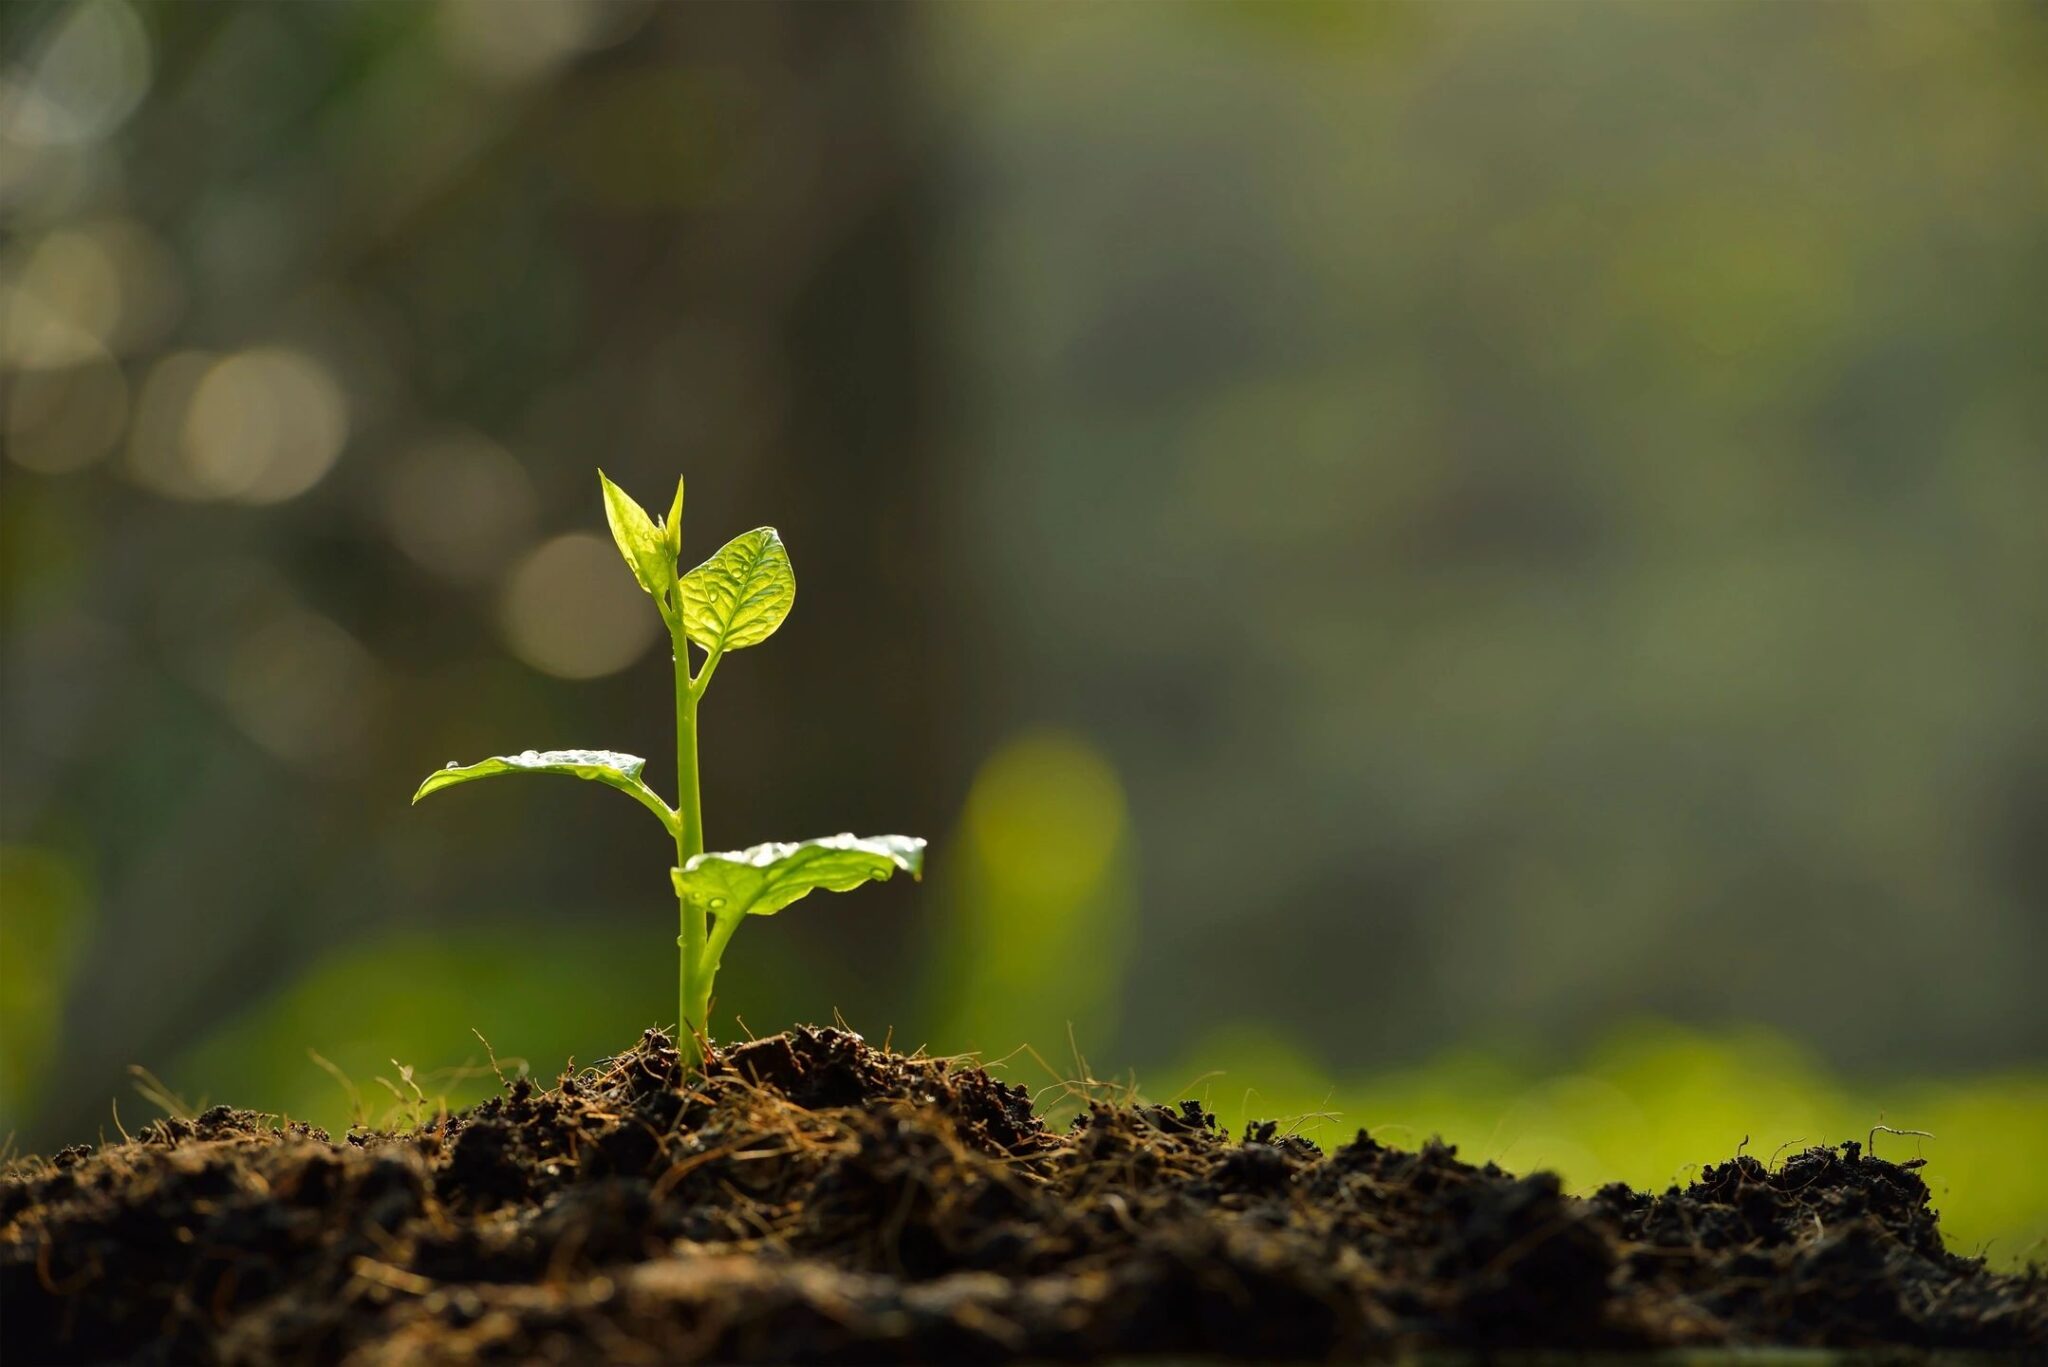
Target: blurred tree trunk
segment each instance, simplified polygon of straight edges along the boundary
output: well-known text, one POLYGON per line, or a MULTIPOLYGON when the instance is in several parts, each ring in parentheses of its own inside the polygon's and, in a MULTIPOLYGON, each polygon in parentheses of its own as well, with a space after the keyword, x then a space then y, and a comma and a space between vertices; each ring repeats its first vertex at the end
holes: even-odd
MULTIPOLYGON (((715 846, 858 830, 942 836, 955 820, 970 757, 962 753, 951 592, 961 576, 945 560, 951 489, 934 457, 936 227, 928 193, 933 173, 911 60, 917 10, 905 5, 862 4, 754 12, 691 8, 668 12, 671 23, 736 22, 774 31, 773 56, 762 55, 788 95, 775 102, 790 118, 779 164, 808 172, 738 232, 738 249, 773 253, 750 283, 731 289, 732 323, 761 322, 762 370, 781 400, 780 425, 750 450, 737 487, 716 490, 706 505, 736 510, 688 528, 697 549, 763 521, 781 526, 800 580, 797 610, 776 640, 720 675, 704 775, 715 846), (779 315, 759 316, 768 279, 790 290, 779 315)), ((830 947, 836 999, 816 1003, 820 1016, 842 1007, 855 1024, 878 1030, 899 1019, 914 966, 902 952, 913 891, 904 884, 865 891, 862 905, 780 928, 830 947)))

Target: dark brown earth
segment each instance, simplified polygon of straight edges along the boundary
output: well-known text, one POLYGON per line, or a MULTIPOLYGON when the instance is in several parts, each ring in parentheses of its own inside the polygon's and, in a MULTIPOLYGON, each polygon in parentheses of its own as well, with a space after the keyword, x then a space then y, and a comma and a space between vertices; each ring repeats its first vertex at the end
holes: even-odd
POLYGON ((1440 1143, 1403 1153, 1361 1135, 1331 1154, 1264 1124, 1233 1140, 1196 1106, 1092 1106, 1063 1132, 1042 1124, 1025 1093, 970 1066, 882 1052, 839 1030, 803 1030, 725 1050, 692 1086, 662 1034, 543 1093, 518 1080, 499 1098, 407 1133, 326 1134, 225 1107, 152 1125, 137 1140, 16 1163, 0 1180, 0 1359, 16 1364, 116 1361, 423 1363, 1078 1359, 1154 1354, 1310 1359, 1390 1355, 1419 1348, 1634 1348, 1734 1344, 2003 1348, 2048 1346, 2048 1277, 2000 1274, 1945 1250, 1919 1174, 1844 1145, 1810 1150, 1774 1167, 1740 1156, 1657 1196, 1612 1186, 1585 1200, 1562 1195, 1556 1178, 1467 1165, 1440 1143))

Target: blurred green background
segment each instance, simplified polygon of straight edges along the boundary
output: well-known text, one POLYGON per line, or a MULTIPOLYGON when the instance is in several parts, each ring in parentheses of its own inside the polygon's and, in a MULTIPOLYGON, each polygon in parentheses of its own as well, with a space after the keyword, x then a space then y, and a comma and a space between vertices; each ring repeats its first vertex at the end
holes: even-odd
POLYGON ((129 1064, 176 1092, 342 1125, 391 1112, 401 1063, 453 1104, 490 1086, 486 1051, 548 1077, 674 1015, 673 918, 660 833, 594 787, 499 784, 407 809, 430 768, 533 745, 626 748, 671 787, 667 665, 654 616, 603 539, 595 465, 654 503, 687 471, 686 556, 767 521, 789 538, 802 591, 781 635, 727 664, 705 706, 705 802, 714 847, 856 828, 932 836, 931 878, 817 903, 750 931, 720 982, 725 1033, 841 1014, 871 1037, 988 1055, 1034 1087, 1091 1075, 1340 1138, 1367 1124, 1405 1142, 1440 1130, 1473 1157, 1658 1186, 1730 1154, 1915 1127, 1879 1152, 1922 1152, 1958 1249, 2042 1257, 2048 1093, 2048 16, 2023 5, 676 5, 539 0, 301 5, 28 0, 0 8, 0 643, 0 1131, 37 1150, 146 1118, 129 1064))

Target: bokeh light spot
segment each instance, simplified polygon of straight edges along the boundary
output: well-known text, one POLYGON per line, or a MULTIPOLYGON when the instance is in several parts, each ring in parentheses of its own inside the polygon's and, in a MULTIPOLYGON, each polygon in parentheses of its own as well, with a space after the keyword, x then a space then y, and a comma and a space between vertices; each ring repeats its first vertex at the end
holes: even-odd
POLYGON ((193 484, 207 495, 253 503, 274 503, 300 495, 318 483, 339 456, 348 436, 348 407, 342 390, 323 364, 301 353, 281 348, 259 348, 231 355, 214 365, 197 384, 183 419, 182 455, 193 484))
POLYGON ((166 355, 151 367, 136 396, 129 436, 127 471, 137 483, 159 494, 180 499, 197 499, 210 496, 187 472, 182 445, 183 423, 194 393, 217 359, 211 352, 182 351, 166 355))
POLYGON ((352 767, 368 732, 378 686, 378 664, 367 648, 337 622, 303 605, 282 578, 261 561, 231 558, 194 566, 168 584, 158 605, 159 626, 169 655, 184 676, 214 699, 237 729, 278 758, 329 772, 352 767))
POLYGON ((158 343, 180 319, 188 298, 183 268, 171 248, 144 224, 128 217, 107 217, 88 222, 71 231, 87 239, 110 269, 118 292, 117 309, 101 336, 104 345, 116 355, 129 356, 158 343))
POLYGON ((487 81, 511 83, 538 78, 579 52, 607 41, 614 27, 607 12, 632 10, 632 6, 592 4, 582 0, 523 0, 512 5, 495 0, 444 0, 439 11, 441 37, 452 62, 487 81))
POLYGON ((383 492, 384 521, 393 540, 410 557, 430 571, 457 582, 473 582, 497 572, 525 540, 535 514, 535 496, 525 470, 507 450, 478 434, 458 433, 428 439, 408 451, 389 474, 383 492))
POLYGON ((295 607, 253 625, 231 646, 218 680, 218 693, 238 726, 265 748, 282 759, 315 764, 340 758, 363 741, 367 718, 366 690, 374 674, 374 662, 362 645, 329 618, 295 607))
POLYGON ((23 369, 57 368, 80 364, 104 353, 122 314, 121 283, 118 266, 103 244, 86 232, 62 230, 47 235, 22 258, 9 260, 0 272, 0 312, 6 319, 0 342, 8 366, 23 369))
POLYGON ((631 665, 649 648, 658 633, 659 619, 651 603, 632 581, 616 550, 606 539, 580 531, 548 540, 525 557, 509 575, 499 615, 505 642, 517 657, 542 672, 566 679, 589 679, 616 673, 631 665))
POLYGON ((120 368, 104 357, 69 369, 26 372, 15 377, 8 391, 5 431, 8 456, 19 466, 45 474, 65 473, 87 467, 109 453, 119 442, 127 419, 129 400, 127 383, 120 368))
POLYGON ((122 0, 79 0, 55 23, 25 67, 7 73, 0 101, 8 110, 8 138, 29 145, 62 145, 96 141, 118 129, 138 105, 149 87, 152 63, 148 35, 135 11, 122 0))
POLYGON ((1101 880, 1125 827, 1126 800, 1116 773, 1094 749, 1078 738, 1058 732, 1021 737, 988 759, 977 776, 968 797, 967 826, 979 854, 996 877, 1039 898, 1068 899, 1101 880))

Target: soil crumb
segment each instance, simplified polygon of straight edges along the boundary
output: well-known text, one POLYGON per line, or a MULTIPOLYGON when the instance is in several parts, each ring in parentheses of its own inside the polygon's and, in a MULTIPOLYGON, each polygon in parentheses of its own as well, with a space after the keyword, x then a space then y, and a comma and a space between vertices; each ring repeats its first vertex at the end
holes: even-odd
POLYGON ((1091 1105, 1066 1129, 1046 1126, 1023 1091, 964 1063, 886 1053, 839 1029, 806 1029, 722 1050, 693 1082, 662 1033, 543 1092, 522 1078, 482 1105, 406 1132, 327 1134, 226 1107, 151 1125, 132 1141, 15 1161, 0 1178, 0 1355, 10 1364, 114 1362, 412 1364, 1079 1360, 1161 1354, 1294 1360, 1388 1357, 1423 1349, 1642 1349, 1731 1345, 2004 1349, 2048 1347, 2048 1276, 2004 1273, 1945 1250, 1921 1175, 1843 1143, 1768 1165, 1740 1155, 1658 1195, 1612 1185, 1585 1199, 1564 1195, 1556 1177, 1467 1164, 1439 1142, 1408 1153, 1359 1136, 1330 1153, 1269 1123, 1230 1137, 1198 1106, 1091 1105))

